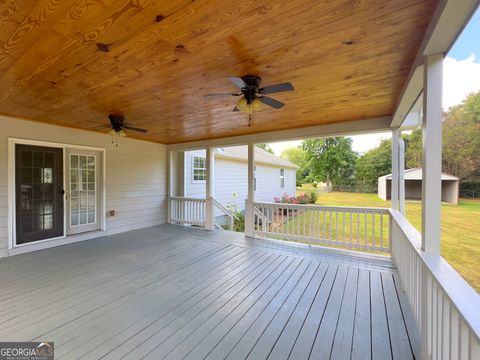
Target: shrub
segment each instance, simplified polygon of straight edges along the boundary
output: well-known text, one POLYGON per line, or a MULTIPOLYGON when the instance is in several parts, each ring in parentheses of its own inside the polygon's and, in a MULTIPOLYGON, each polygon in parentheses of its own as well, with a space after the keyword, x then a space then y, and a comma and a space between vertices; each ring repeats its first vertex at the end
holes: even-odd
POLYGON ((236 200, 237 194, 233 192, 232 197, 232 202, 228 203, 226 207, 232 215, 234 220, 233 225, 233 229, 230 230, 234 231, 239 232, 244 232, 245 228, 245 216, 243 212, 239 210, 237 205, 236 204, 236 200))
POLYGON ((318 193, 314 190, 312 191, 308 194, 309 198, 309 203, 314 204, 317 202, 318 198, 318 193))
POLYGON ((312 203, 316 202, 317 198, 316 192, 313 198, 311 194, 304 194, 306 193, 296 196, 298 197, 292 196, 287 195, 289 194, 284 194, 281 198, 279 197, 275 197, 274 200, 276 203, 291 204, 307 204, 312 203), (314 202, 312 202, 313 200, 314 198, 314 202))

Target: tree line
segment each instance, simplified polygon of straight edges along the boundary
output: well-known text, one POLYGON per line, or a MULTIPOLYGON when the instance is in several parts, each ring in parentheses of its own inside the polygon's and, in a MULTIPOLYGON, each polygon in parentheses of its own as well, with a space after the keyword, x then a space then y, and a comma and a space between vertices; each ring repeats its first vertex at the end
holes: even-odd
MULTIPOLYGON (((347 137, 333 137, 335 138, 311 139, 305 140, 300 146, 287 149, 280 155, 300 167, 297 172, 297 185, 307 182, 321 182, 330 187, 339 188, 352 188, 360 192, 376 192, 378 177, 391 173, 391 139, 385 139, 375 148, 363 154, 356 153, 352 148, 352 139, 347 137)), ((462 104, 452 107, 444 113, 443 121, 442 168, 443 172, 459 177, 461 181, 461 192, 466 194, 471 193, 480 194, 480 92, 468 96, 462 104)), ((405 144, 405 168, 414 168, 422 166, 422 133, 420 128, 402 136, 405 144)))

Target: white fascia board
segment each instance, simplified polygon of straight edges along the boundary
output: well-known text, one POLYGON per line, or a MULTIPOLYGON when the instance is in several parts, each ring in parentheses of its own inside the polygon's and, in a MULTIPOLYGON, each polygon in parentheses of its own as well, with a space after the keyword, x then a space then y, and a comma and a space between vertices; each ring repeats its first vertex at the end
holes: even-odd
POLYGON ((315 138, 341 136, 349 136, 368 133, 387 131, 391 130, 390 126, 392 119, 391 116, 381 117, 342 122, 338 123, 291 129, 266 132, 230 137, 204 140, 167 145, 169 150, 186 150, 203 149, 209 146, 223 146, 244 145, 250 143, 267 143, 283 141, 300 140, 311 138, 315 138))
POLYGON ((480 0, 441 0, 438 5, 426 32, 407 80, 396 107, 392 120, 391 127, 394 128, 400 127, 405 118, 423 89, 423 64, 425 55, 440 54, 444 54, 448 52, 473 15, 480 3, 480 0))

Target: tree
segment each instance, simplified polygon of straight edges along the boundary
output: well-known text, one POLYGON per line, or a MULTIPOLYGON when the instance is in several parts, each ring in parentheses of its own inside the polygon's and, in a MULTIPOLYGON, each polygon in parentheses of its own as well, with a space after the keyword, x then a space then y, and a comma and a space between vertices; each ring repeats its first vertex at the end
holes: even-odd
POLYGON ((377 188, 378 177, 391 173, 391 139, 386 139, 380 142, 378 147, 370 150, 358 158, 356 165, 356 179, 359 192, 360 191, 372 192, 377 188))
POLYGON ((475 124, 480 124, 480 92, 476 93, 473 93, 468 96, 467 97, 464 102, 463 106, 464 114, 464 118, 467 122, 475 124))
POLYGON ((274 152, 272 148, 267 144, 265 143, 261 143, 263 144, 256 144, 256 146, 272 154, 274 154, 274 152))
POLYGON ((444 116, 443 130, 443 142, 442 163, 443 171, 459 177, 463 182, 476 183, 480 182, 480 93, 469 95, 463 104, 449 109, 444 116))
POLYGON ((296 172, 296 178, 297 186, 299 186, 306 182, 306 180, 309 174, 309 169, 307 165, 306 156, 305 152, 301 146, 294 147, 288 148, 283 151, 280 156, 281 157, 291 162, 299 167, 296 172))
POLYGON ((303 150, 305 151, 306 159, 310 172, 309 176, 311 180, 325 182, 327 186, 334 185, 348 185, 352 184, 354 180, 355 164, 358 155, 352 149, 352 138, 336 137, 335 138, 315 139, 306 140, 303 144, 303 150))
POLYGON ((408 169, 413 168, 417 168, 422 166, 422 129, 415 129, 412 133, 408 135, 404 135, 403 137, 405 144, 405 167, 408 169))

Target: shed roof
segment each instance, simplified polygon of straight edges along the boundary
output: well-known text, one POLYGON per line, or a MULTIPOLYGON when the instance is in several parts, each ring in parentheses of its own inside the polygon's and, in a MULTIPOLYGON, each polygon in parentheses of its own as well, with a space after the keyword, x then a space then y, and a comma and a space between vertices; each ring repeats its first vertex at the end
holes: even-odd
MULTIPOLYGON (((264 164, 270 165, 283 168, 287 168, 298 169, 298 166, 287 160, 275 155, 256 146, 255 147, 255 163, 264 164)), ((231 147, 225 147, 220 149, 216 154, 217 157, 227 158, 231 159, 244 161, 248 161, 248 146, 233 146, 231 147)))
MULTIPOLYGON (((413 168, 411 169, 406 169, 404 172, 404 179, 407 180, 422 180, 423 176, 422 172, 422 168, 413 168)), ((442 180, 446 180, 457 181, 460 179, 458 177, 448 174, 442 173, 442 180)), ((391 180, 392 178, 392 174, 389 174, 378 178, 385 178, 391 180)))

